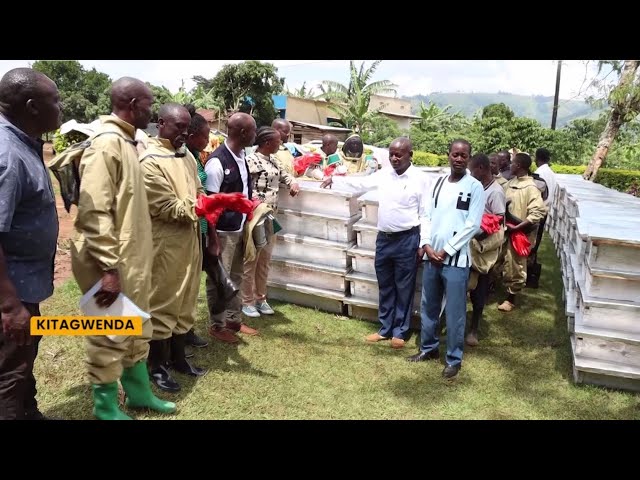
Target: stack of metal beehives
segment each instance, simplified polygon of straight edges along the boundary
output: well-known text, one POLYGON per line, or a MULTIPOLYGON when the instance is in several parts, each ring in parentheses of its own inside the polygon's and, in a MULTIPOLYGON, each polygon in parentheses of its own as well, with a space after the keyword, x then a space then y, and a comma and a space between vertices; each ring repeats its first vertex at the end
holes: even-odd
MULTIPOLYGON (((364 319, 377 320, 378 288, 374 265, 378 202, 376 191, 366 193, 344 189, 319 189, 319 182, 302 181, 299 195, 291 198, 287 189, 280 190, 277 219, 284 229, 278 234, 272 261, 268 284, 270 298, 364 319)), ((419 270, 418 279, 413 310, 418 313, 420 304, 422 269, 419 270)), ((435 178, 447 170, 440 168, 421 168, 435 178)))
POLYGON ((574 381, 579 382, 640 391, 640 199, 587 181, 576 175, 557 175, 558 185, 549 215, 549 232, 561 260, 564 289, 565 307, 572 348, 574 381))
POLYGON ((288 189, 280 189, 277 218, 283 229, 277 235, 268 282, 270 298, 341 314, 343 313, 343 304, 348 288, 345 277, 351 268, 351 261, 346 252, 355 244, 355 233, 353 226, 361 217, 358 205, 358 196, 363 192, 356 192, 343 189, 319 189, 319 182, 302 182, 300 192, 296 197, 290 197, 288 189))

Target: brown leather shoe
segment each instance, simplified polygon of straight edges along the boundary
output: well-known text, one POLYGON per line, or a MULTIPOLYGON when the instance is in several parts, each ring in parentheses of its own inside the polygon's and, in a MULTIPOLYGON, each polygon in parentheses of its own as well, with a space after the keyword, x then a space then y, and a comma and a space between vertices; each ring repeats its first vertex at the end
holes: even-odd
POLYGON ((405 340, 399 338, 393 337, 391 341, 391 347, 395 349, 399 349, 404 348, 405 344, 405 340))
POLYGON ((240 326, 239 332, 247 335, 254 336, 259 334, 258 330, 252 328, 243 323, 240 326))
POLYGON ((476 346, 479 344, 477 332, 472 331, 467 335, 465 339, 465 343, 470 346, 476 346))
POLYGON ((240 341, 238 337, 233 333, 227 329, 214 326, 210 326, 208 332, 210 336, 225 343, 234 344, 240 341))
POLYGON ((227 322, 229 321, 225 322, 225 328, 232 332, 239 332, 241 327, 241 322, 227 322))
POLYGON ((365 337, 365 340, 368 342, 373 343, 386 340, 390 340, 388 339, 390 338, 381 336, 380 334, 376 332, 365 337))

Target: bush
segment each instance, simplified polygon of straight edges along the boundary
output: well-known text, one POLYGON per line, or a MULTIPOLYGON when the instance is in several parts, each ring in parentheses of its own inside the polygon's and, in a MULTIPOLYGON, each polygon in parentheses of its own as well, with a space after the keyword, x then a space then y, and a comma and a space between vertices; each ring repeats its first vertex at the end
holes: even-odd
POLYGON ((60 154, 70 146, 76 143, 81 142, 88 138, 88 136, 80 132, 72 131, 64 135, 60 133, 60 129, 55 131, 52 144, 56 155, 60 154))
POLYGON ((559 174, 573 174, 582 175, 586 169, 586 165, 576 166, 560 165, 554 164, 550 167, 552 171, 559 174))
MULTIPOLYGON (((640 182, 640 171, 602 168, 597 171, 596 183, 621 192, 628 193, 635 196, 639 196, 638 185, 640 182)), ((556 173, 561 174, 573 174, 582 175, 586 169, 586 166, 576 166, 554 165, 550 168, 556 173)))
POLYGON ((447 155, 439 155, 427 152, 417 151, 413 151, 413 164, 417 166, 448 166, 449 163, 447 155))
POLYGON ((634 183, 636 187, 635 190, 637 193, 637 184, 640 180, 640 171, 607 169, 599 169, 596 179, 596 182, 613 189, 623 192, 633 194, 634 188, 634 183))

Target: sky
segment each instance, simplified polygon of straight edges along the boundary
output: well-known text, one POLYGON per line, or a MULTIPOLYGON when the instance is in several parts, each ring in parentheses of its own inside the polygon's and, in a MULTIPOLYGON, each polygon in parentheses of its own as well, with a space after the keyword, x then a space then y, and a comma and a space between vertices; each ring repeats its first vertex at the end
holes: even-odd
MULTIPOLYGON (((389 80, 396 84, 398 96, 422 94, 437 92, 489 93, 506 92, 516 94, 553 96, 555 92, 557 61, 548 60, 383 60, 374 74, 373 80, 389 80)), ((124 76, 132 76, 159 86, 163 85, 173 92, 177 91, 183 83, 188 91, 195 85, 191 78, 196 75, 211 79, 224 64, 242 62, 231 60, 79 60, 82 65, 89 69, 94 67, 114 79, 124 76)), ((261 60, 275 64, 288 89, 298 89, 305 81, 307 87, 314 87, 323 80, 333 80, 344 84, 348 84, 349 60, 261 60)), ((565 100, 582 98, 589 91, 587 87, 596 72, 596 61, 571 60, 563 61, 560 91, 560 98, 565 100)), ((0 60, 0 75, 13 68, 29 66, 34 60, 0 60)), ((358 67, 362 60, 356 60, 358 67)), ((372 61, 365 61, 368 67, 372 61)))

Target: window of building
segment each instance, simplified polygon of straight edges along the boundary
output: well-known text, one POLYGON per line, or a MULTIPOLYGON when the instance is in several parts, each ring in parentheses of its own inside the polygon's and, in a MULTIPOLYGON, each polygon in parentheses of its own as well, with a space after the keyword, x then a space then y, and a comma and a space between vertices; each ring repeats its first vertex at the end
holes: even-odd
POLYGON ((338 126, 343 127, 345 126, 341 119, 333 117, 327 117, 327 125, 334 126, 338 126))

